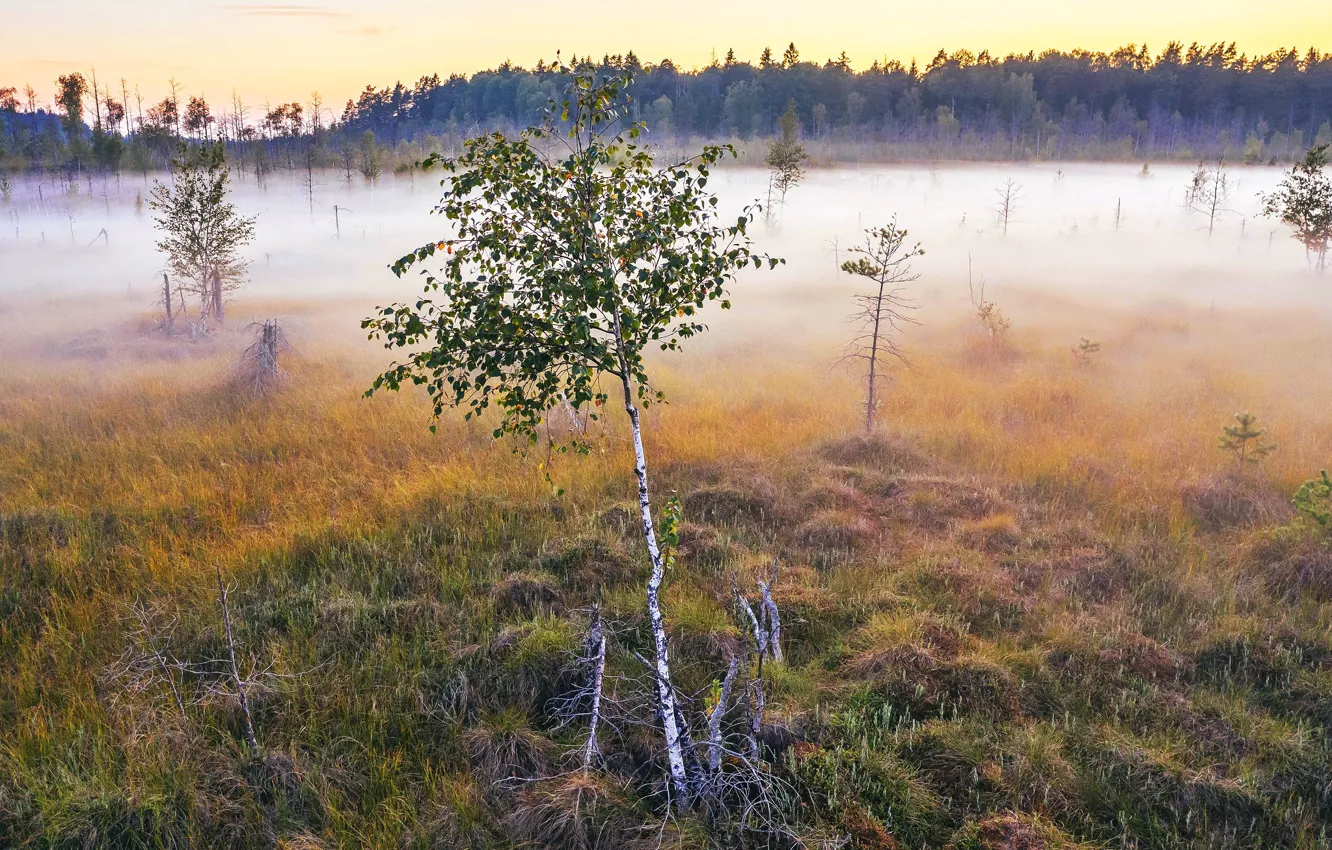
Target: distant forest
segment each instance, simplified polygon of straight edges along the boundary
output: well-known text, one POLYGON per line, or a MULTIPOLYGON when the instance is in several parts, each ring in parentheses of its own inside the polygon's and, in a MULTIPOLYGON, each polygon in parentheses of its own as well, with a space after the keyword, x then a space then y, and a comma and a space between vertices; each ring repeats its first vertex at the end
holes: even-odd
MULTIPOLYGON (((1232 44, 1170 44, 1154 58, 1145 46, 1129 45, 1108 53, 1050 51, 1006 56, 941 51, 923 68, 884 60, 855 72, 847 55, 821 63, 805 61, 793 43, 780 56, 766 48, 756 64, 736 59, 732 50, 702 69, 682 70, 669 60, 644 65, 635 55, 571 58, 568 64, 638 69, 633 95, 638 118, 646 123, 653 139, 667 146, 698 138, 748 141, 772 137, 788 104, 794 103, 804 141, 816 160, 1190 160, 1220 157, 1252 164, 1289 162, 1315 143, 1332 142, 1332 54, 1292 49, 1249 58, 1232 44)), ((0 87, 0 170, 61 172, 147 170, 164 166, 180 140, 224 139, 239 164, 260 176, 275 168, 337 168, 373 180, 389 169, 404 170, 428 148, 450 148, 479 131, 510 131, 534 122, 543 106, 562 91, 564 70, 541 61, 529 69, 508 63, 467 76, 423 77, 413 85, 369 86, 338 113, 319 100, 255 107, 235 98, 222 107, 173 87, 163 102, 145 104, 125 79, 110 84, 76 72, 58 78, 52 106, 41 105, 33 87, 0 87)))

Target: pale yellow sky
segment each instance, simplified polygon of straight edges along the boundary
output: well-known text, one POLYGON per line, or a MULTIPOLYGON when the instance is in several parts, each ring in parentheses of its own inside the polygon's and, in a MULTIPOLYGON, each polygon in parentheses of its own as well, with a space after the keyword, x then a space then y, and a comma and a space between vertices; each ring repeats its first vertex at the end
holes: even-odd
POLYGON ((1237 41, 1242 52, 1263 53, 1280 46, 1332 50, 1332 4, 1323 0, 1213 0, 1118 0, 1093 4, 1071 0, 944 0, 907 4, 870 0, 736 0, 728 4, 695 0, 633 5, 619 0, 556 3, 551 0, 511 0, 478 4, 431 0, 330 0, 283 4, 181 0, 66 0, 58 3, 0 0, 0 86, 32 84, 47 102, 58 74, 93 68, 117 90, 121 76, 140 86, 145 99, 159 99, 174 76, 187 94, 204 94, 216 105, 228 100, 234 87, 249 104, 307 99, 316 88, 333 110, 368 84, 410 83, 425 73, 469 73, 509 59, 526 66, 555 55, 635 51, 646 63, 668 56, 684 67, 702 65, 732 46, 740 58, 754 60, 766 44, 778 51, 793 39, 804 58, 820 61, 846 50, 858 69, 883 56, 926 63, 940 47, 1004 52, 1076 47, 1098 50, 1145 41, 1155 54, 1169 41, 1237 41))

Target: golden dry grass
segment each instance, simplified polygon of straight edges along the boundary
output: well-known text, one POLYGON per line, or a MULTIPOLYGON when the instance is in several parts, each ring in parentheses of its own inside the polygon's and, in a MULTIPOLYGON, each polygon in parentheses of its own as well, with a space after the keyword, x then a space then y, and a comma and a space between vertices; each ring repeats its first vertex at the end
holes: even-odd
MULTIPOLYGON (((811 731, 789 764, 824 823, 874 836, 866 816, 907 846, 997 847, 1007 835, 1050 847, 1133 835, 1140 847, 1233 846, 1278 835, 1293 846, 1325 846, 1330 813, 1306 774, 1329 750, 1315 727, 1329 709, 1329 604, 1266 583, 1252 552, 1287 551, 1285 499, 1328 460, 1332 439, 1332 339, 1318 316, 1155 307, 1097 313, 1102 349, 1090 368, 1077 368, 1069 351, 1085 308, 1032 294, 1019 308, 1010 355, 994 358, 959 313, 945 309, 911 339, 913 368, 898 371, 881 412, 882 430, 919 457, 903 468, 887 442, 856 448, 857 380, 829 367, 834 339, 799 339, 777 352, 756 333, 721 333, 657 368, 672 403, 647 412, 648 452, 661 497, 676 488, 699 506, 726 504, 730 519, 693 518, 698 565, 676 570, 665 598, 688 684, 705 687, 733 641, 723 570, 759 568, 780 551, 789 565, 776 596, 789 613, 790 662, 773 674, 776 715, 811 731), (1221 427, 1239 409, 1257 413, 1281 449, 1241 482, 1280 508, 1257 528, 1204 529, 1184 498, 1187 486, 1222 481, 1232 462, 1214 446, 1221 427)), ((0 319, 0 507, 5 622, 0 639, 0 841, 57 846, 152 846, 214 841, 257 847, 275 832, 287 846, 506 846, 506 823, 539 821, 505 814, 514 799, 471 772, 480 731, 502 714, 536 752, 548 752, 542 701, 555 684, 550 664, 577 634, 566 614, 587 597, 565 574, 572 539, 601 539, 634 569, 637 541, 605 518, 633 494, 625 427, 613 410, 590 457, 518 455, 483 425, 448 416, 432 436, 422 395, 361 396, 383 355, 356 339, 354 305, 245 304, 247 312, 293 316, 292 380, 271 398, 244 397, 225 383, 245 334, 231 331, 204 348, 137 337, 122 305, 60 323, 21 322, 12 306, 0 319), (313 670, 262 711, 261 734, 293 763, 256 779, 238 765, 228 712, 210 707, 187 736, 113 709, 100 673, 124 645, 120 608, 128 599, 162 598, 196 619, 191 640, 207 646, 214 564, 239 584, 246 637, 278 657, 283 670, 313 670), (439 708, 438 687, 473 660, 497 677, 474 708, 439 708), (508 585, 538 582, 542 604, 511 603, 508 585), (101 331, 92 346, 68 347, 83 324, 101 331), (198 814, 208 805, 230 811, 210 826, 198 814)), ((633 626, 641 590, 609 572, 606 610, 633 626)), ((612 817, 651 819, 651 806, 615 791, 612 817)), ((672 841, 697 844, 686 824, 672 841)))

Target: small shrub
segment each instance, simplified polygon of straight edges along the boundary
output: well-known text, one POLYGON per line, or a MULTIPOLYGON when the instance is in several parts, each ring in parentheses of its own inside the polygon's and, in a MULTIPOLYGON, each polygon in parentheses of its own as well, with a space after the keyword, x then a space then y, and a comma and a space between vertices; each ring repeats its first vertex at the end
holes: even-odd
POLYGON ((879 470, 896 474, 922 472, 932 465, 931 459, 902 436, 878 432, 868 435, 860 435, 823 444, 817 451, 820 456, 838 465, 879 470))
POLYGON ((559 589, 550 575, 540 573, 522 572, 507 576, 491 590, 491 594, 498 612, 517 612, 524 618, 531 618, 541 613, 547 613, 553 610, 560 597, 559 589))
POLYGON ((683 502, 686 516, 697 522, 715 525, 767 525, 778 519, 778 508, 775 498, 762 487, 752 487, 744 490, 724 485, 717 485, 697 489, 685 496, 683 502))
POLYGON ((794 534, 797 544, 806 549, 822 554, 848 552, 859 547, 872 538, 875 530, 873 524, 869 519, 851 511, 820 511, 796 527, 794 534))
POLYGON ((686 523, 679 526, 677 530, 677 541, 674 551, 675 556, 682 562, 690 567, 719 568, 728 561, 737 556, 739 550, 713 528, 686 523))
POLYGON ((920 528, 933 531, 947 531, 956 520, 980 520, 996 514, 1014 514, 1015 508, 997 495, 964 482, 944 478, 922 477, 909 477, 902 480, 902 494, 899 500, 906 509, 907 521, 920 528))
POLYGON ((599 537, 586 537, 572 540, 557 545, 557 550, 539 559, 541 569, 559 576, 569 587, 579 591, 592 591, 612 588, 631 583, 635 583, 646 569, 645 565, 635 562, 620 546, 607 542, 599 537))
POLYGON ((463 740, 471 767, 491 782, 498 783, 510 778, 534 778, 544 773, 555 748, 550 741, 531 729, 526 714, 517 708, 506 708, 482 717, 477 725, 464 732, 463 740))
POLYGON ((1180 492, 1185 509, 1198 527, 1205 531, 1216 532, 1232 528, 1249 527, 1279 521, 1289 512, 1289 508, 1278 494, 1263 487, 1256 482, 1236 474, 1218 476, 1184 486, 1180 492))
POLYGON ((957 534, 958 540, 968 547, 987 552, 1007 552, 1021 544, 1021 530, 1015 518, 1009 514, 998 514, 984 519, 961 523, 957 534))
POLYGON ((948 846, 948 850, 1072 850, 1085 846, 1070 839, 1054 825, 1036 816, 1010 811, 988 816, 965 826, 948 846))
POLYGON ((1327 471, 1322 470, 1319 477, 1305 482, 1296 492, 1292 501, 1297 511, 1312 521, 1325 533, 1332 537, 1332 480, 1327 471))
POLYGON ((1269 591, 1277 596, 1294 601, 1306 596, 1317 602, 1332 602, 1332 548, 1321 534, 1311 533, 1301 527, 1283 527, 1257 536, 1248 543, 1241 555, 1244 566, 1253 572, 1269 591))
POLYGON ((569 775, 536 783, 522 790, 506 820, 509 832, 521 845, 562 850, 610 850, 632 844, 632 836, 645 826, 645 813, 638 809, 627 793, 603 775, 580 771, 569 775))

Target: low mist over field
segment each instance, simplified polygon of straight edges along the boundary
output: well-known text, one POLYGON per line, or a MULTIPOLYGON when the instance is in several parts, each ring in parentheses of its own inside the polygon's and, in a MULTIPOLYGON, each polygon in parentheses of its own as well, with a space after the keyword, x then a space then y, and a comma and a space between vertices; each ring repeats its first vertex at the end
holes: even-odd
MULTIPOLYGON (((927 250, 917 296, 944 304, 965 300, 968 261, 975 279, 985 278, 996 292, 1040 292, 1091 305, 1135 306, 1157 301, 1259 307, 1324 305, 1324 293, 1309 276, 1305 252, 1276 221, 1261 217, 1259 194, 1273 190, 1284 170, 1272 167, 1232 168, 1230 193, 1209 236, 1207 215, 1188 212, 1183 202, 1193 168, 1170 165, 1102 164, 1035 165, 841 166, 815 169, 783 205, 779 201, 754 230, 759 246, 788 260, 776 276, 743 281, 735 293, 739 303, 772 308, 771 291, 806 308, 839 310, 850 283, 836 266, 866 228, 896 217, 927 250), (995 211, 1005 180, 1015 180, 1017 198, 1006 237, 995 211)), ((385 269, 404 252, 447 233, 429 213, 437 199, 437 177, 391 178, 371 187, 327 171, 315 174, 312 205, 303 173, 270 176, 262 189, 241 179, 234 200, 241 213, 258 216, 257 239, 247 253, 253 264, 245 295, 321 305, 350 298, 387 300, 418 291, 415 280, 397 281, 385 269)), ((0 243, 6 261, 0 291, 8 301, 76 298, 97 300, 125 298, 126 309, 143 310, 156 299, 161 267, 148 200, 153 179, 128 175, 75 180, 21 178, 4 213, 7 226, 0 243)), ((767 203, 767 171, 730 166, 713 183, 725 210, 737 212, 749 202, 767 203)))

